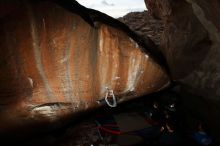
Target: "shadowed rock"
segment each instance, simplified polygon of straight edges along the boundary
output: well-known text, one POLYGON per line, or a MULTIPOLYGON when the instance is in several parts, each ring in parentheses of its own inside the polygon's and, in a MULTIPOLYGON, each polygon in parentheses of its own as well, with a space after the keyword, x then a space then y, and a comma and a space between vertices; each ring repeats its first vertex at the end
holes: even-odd
MULTIPOLYGON (((11 9, 2 9, 0 17, 0 50, 1 54, 0 63, 0 118, 1 122, 0 127, 0 132, 18 127, 22 128, 31 124, 38 124, 42 122, 46 122, 50 123, 58 121, 68 115, 72 115, 97 108, 106 104, 103 100, 108 92, 112 90, 117 99, 118 103, 161 90, 169 84, 169 79, 163 57, 154 44, 150 39, 144 40, 133 32, 124 24, 102 13, 81 6, 77 4, 72 3, 45 1, 25 1, 14 3, 9 1, 5 1, 4 5, 11 9)), ((4 4, 0 3, 1 8, 4 4)))
POLYGON ((186 91, 200 96, 200 98, 191 101, 190 97, 185 99, 187 104, 186 108, 192 106, 194 110, 192 110, 195 115, 200 115, 200 118, 207 123, 215 136, 219 144, 220 142, 218 138, 220 134, 219 132, 220 128, 219 124, 220 98, 220 87, 219 89, 220 81, 220 48, 220 22, 219 18, 220 12, 220 4, 219 0, 214 0, 210 1, 206 0, 145 0, 145 1, 150 13, 158 19, 161 19, 164 24, 164 31, 162 34, 161 39, 160 48, 167 60, 173 80, 178 81, 188 87, 186 91))

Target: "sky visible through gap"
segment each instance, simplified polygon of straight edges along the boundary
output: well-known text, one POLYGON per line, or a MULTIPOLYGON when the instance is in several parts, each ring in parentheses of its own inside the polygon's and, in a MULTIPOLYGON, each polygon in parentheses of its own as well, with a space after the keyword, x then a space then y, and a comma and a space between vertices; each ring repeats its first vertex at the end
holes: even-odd
POLYGON ((130 12, 142 11, 146 10, 146 6, 145 5, 144 0, 77 0, 80 4, 85 6, 86 7, 90 8, 95 9, 102 12, 115 18, 121 17, 125 15, 130 12))

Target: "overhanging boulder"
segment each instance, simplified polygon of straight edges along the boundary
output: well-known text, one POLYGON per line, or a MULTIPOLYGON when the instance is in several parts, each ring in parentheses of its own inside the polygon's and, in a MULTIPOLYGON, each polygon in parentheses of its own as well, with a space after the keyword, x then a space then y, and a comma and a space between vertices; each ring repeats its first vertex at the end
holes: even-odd
POLYGON ((122 23, 102 13, 81 6, 75 1, 19 1, 15 2, 5 1, 4 4, 8 4, 7 9, 2 8, 0 18, 0 50, 1 54, 0 63, 0 118, 1 122, 0 127, 0 132, 17 127, 25 127, 31 123, 52 122, 59 120, 68 115, 72 115, 90 110, 106 105, 105 98, 109 95, 112 99, 114 95, 118 103, 158 91, 169 85, 169 78, 167 69, 163 57, 150 39, 144 41, 122 23))

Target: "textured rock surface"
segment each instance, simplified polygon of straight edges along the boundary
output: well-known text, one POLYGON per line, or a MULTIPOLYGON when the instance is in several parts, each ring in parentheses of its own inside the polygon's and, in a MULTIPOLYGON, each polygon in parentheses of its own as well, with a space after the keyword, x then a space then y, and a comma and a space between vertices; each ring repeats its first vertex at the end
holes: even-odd
POLYGON ((219 58, 220 54, 219 49, 220 45, 219 40, 220 40, 219 29, 220 29, 218 16, 220 13, 219 9, 220 5, 219 1, 215 0, 211 2, 205 1, 190 0, 182 1, 174 0, 176 1, 168 1, 170 0, 162 1, 158 0, 154 1, 150 0, 146 0, 147 6, 155 6, 153 7, 149 7, 150 11, 159 18, 163 20, 165 29, 161 38, 161 42, 160 46, 165 55, 171 70, 173 79, 175 80, 179 80, 198 90, 201 95, 209 96, 209 98, 220 101, 219 94, 219 80, 220 82, 219 73, 220 73, 219 58))
POLYGON ((164 29, 163 25, 162 20, 158 20, 152 17, 148 11, 143 11, 145 12, 131 12, 126 15, 123 17, 119 18, 120 22, 121 21, 130 27, 130 28, 141 36, 145 38, 149 37, 150 38, 154 41, 155 44, 159 45, 160 43, 160 41, 161 35, 164 29))
POLYGON ((188 99, 192 96, 186 97, 185 96, 187 105, 192 107, 191 112, 197 111, 197 115, 200 114, 212 127, 215 132, 218 127, 220 130, 218 122, 220 107, 220 91, 219 87, 220 80, 219 76, 220 72, 220 64, 219 66, 220 58, 220 33, 219 35, 220 27, 219 22, 220 8, 220 2, 217 0, 210 1, 204 0, 144 0, 148 9, 148 12, 140 13, 134 13, 126 15, 120 20, 126 23, 132 29, 143 35, 151 37, 155 42, 160 45, 160 48, 167 60, 173 79, 179 81, 187 86, 187 91, 202 97, 198 99, 188 99), (156 30, 146 31, 146 28, 156 29, 151 25, 161 27, 163 30, 159 33, 151 33, 156 30), (139 17, 144 14, 146 16, 139 17), (153 24, 151 18, 155 23, 153 24))
POLYGON ((151 14, 157 18, 162 20, 164 24, 164 31, 161 37, 160 47, 167 60, 172 74, 172 78, 179 81, 188 86, 188 92, 202 96, 194 101, 186 97, 186 100, 189 102, 188 105, 193 107, 191 112, 197 111, 197 115, 201 116, 203 120, 207 122, 212 129, 212 132, 215 133, 216 139, 220 143, 218 139, 220 130, 219 121, 220 103, 220 64, 220 23, 219 17, 220 13, 220 0, 214 0, 210 1, 206 0, 145 0, 146 4, 149 9, 151 14))
MULTIPOLYGON (((78 15, 70 12, 54 3, 48 2, 39 2, 37 3, 22 3, 11 10, 3 12, 0 19, 0 52, 1 56, 0 61, 0 122, 1 120, 0 128, 2 132, 6 129, 10 129, 14 126, 26 126, 30 123, 45 121, 52 122, 60 119, 64 116, 92 109, 101 106, 96 101, 103 100, 107 92, 106 87, 113 90, 118 102, 120 102, 158 91, 170 82, 166 73, 161 66, 156 63, 151 56, 141 51, 142 47, 134 41, 135 38, 120 30, 99 22, 94 23, 95 27, 91 26, 78 15)), ((119 24, 114 22, 115 27, 119 24)))

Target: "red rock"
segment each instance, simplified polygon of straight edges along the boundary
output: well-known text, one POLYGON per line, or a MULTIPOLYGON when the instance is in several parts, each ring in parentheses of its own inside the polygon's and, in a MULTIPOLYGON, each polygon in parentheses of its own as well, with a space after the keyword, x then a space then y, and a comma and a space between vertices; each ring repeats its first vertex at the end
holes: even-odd
POLYGON ((1 34, 0 39, 0 50, 1 54, 0 63, 0 99, 1 109, 0 118, 1 122, 0 127, 1 131, 18 127, 26 126, 31 123, 40 122, 53 122, 61 119, 67 115, 75 114, 97 108, 104 105, 97 102, 103 100, 106 95, 107 91, 106 87, 113 91, 119 103, 151 93, 162 89, 169 83, 169 79, 164 68, 157 63, 152 56, 141 51, 142 47, 130 36, 124 31, 99 22, 93 27, 78 15, 71 12, 51 2, 38 2, 36 3, 30 3, 20 4, 19 7, 1 16, 0 30, 1 34))

